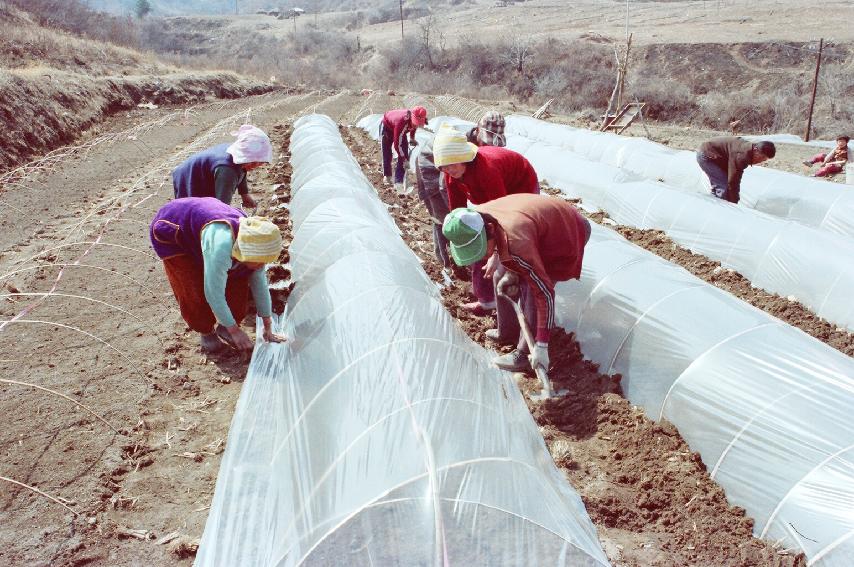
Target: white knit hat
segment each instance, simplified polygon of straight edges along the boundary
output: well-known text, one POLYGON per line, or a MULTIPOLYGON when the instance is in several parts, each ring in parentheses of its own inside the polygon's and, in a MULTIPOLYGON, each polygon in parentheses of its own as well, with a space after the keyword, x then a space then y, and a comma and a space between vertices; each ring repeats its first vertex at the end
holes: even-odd
POLYGON ((447 124, 443 124, 436 134, 433 147, 434 157, 434 162, 437 167, 460 163, 467 163, 473 161, 478 151, 477 146, 467 141, 466 136, 447 124))
POLYGON ((235 164, 242 164, 256 162, 270 163, 272 160, 272 145, 269 138, 265 132, 255 126, 246 124, 240 127, 238 131, 230 132, 238 139, 228 147, 226 151, 232 155, 235 164))
POLYGON ((282 249, 282 238, 278 227, 264 217, 242 217, 239 222, 238 234, 232 249, 232 257, 241 262, 264 263, 274 262, 278 257, 282 249))

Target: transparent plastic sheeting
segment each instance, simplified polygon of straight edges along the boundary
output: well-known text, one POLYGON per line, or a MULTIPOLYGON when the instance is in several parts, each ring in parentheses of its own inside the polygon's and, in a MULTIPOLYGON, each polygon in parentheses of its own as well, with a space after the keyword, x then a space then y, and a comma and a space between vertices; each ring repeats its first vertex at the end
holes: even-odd
POLYGON ((291 211, 296 232, 290 251, 296 288, 277 327, 292 339, 285 345, 257 344, 235 414, 196 564, 202 566, 256 566, 337 565, 360 566, 536 565, 551 566, 604 565, 608 564, 582 503, 557 470, 511 376, 490 366, 489 354, 467 338, 442 306, 437 290, 398 235, 398 231, 341 140, 333 121, 313 114, 296 121, 291 147, 294 168, 291 211))
POLYGON ((580 282, 564 282, 557 286, 558 325, 576 334, 585 356, 600 364, 602 371, 623 374, 622 387, 630 402, 642 406, 652 419, 665 418, 674 423, 693 450, 699 451, 713 478, 723 486, 731 503, 744 507, 755 520, 756 535, 805 552, 811 564, 827 567, 851 567, 854 558, 854 360, 794 328, 700 280, 683 269, 633 245, 611 231, 594 224, 580 282))
MULTIPOLYGON (((557 284, 557 324, 576 333, 586 356, 599 363, 603 371, 622 374, 624 393, 653 419, 669 418, 703 459, 732 502, 743 507, 756 519, 755 534, 805 552, 813 565, 837 567, 854 565, 854 370, 854 360, 689 274, 683 269, 629 243, 611 231, 596 225, 587 248, 581 281, 557 284)), ((539 131, 538 142, 511 133, 507 146, 526 155, 543 179, 590 204, 592 209, 605 208, 615 220, 637 226, 661 228, 693 249, 724 258, 726 264, 752 266, 748 274, 763 286, 780 287, 803 280, 822 285, 807 272, 814 271, 829 280, 821 290, 803 286, 802 295, 830 298, 818 310, 825 314, 831 297, 836 304, 847 286, 835 287, 832 280, 850 278, 850 261, 838 261, 835 269, 830 266, 834 247, 844 247, 842 238, 699 195, 677 192, 605 163, 590 164, 596 152, 588 147, 588 159, 560 147, 566 132, 557 127, 539 131), (802 252, 811 244, 813 259, 802 252)), ((626 139, 642 147, 651 143, 641 139, 626 139)))
MULTIPOLYGON (((694 151, 678 151, 642 138, 629 137, 553 124, 527 117, 513 116, 507 118, 508 145, 510 135, 521 135, 529 141, 544 142, 621 171, 626 175, 661 181, 675 188, 705 194, 709 193, 709 181, 697 164, 694 151)), ((740 205, 837 234, 854 237, 854 192, 846 185, 806 177, 759 166, 747 167, 742 180, 740 205)))
MULTIPOLYGON (((742 207, 735 207, 711 196, 677 191, 664 184, 644 180, 623 172, 619 167, 593 162, 571 151, 544 141, 534 141, 516 134, 508 135, 508 147, 521 152, 534 166, 539 176, 570 197, 583 199, 582 206, 589 210, 603 209, 617 223, 644 229, 659 229, 680 244, 744 275, 754 286, 800 301, 820 317, 844 328, 854 330, 854 304, 851 300, 854 281, 854 239, 814 228, 742 207)), ((642 146, 646 140, 637 140, 642 146)))

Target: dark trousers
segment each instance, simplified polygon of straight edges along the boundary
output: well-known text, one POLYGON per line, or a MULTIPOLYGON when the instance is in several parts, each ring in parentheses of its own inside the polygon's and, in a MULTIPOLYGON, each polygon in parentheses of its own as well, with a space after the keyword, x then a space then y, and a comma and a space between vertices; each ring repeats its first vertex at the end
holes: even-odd
MULTIPOLYGON (((380 126, 383 167, 383 175, 387 177, 391 175, 391 169, 392 151, 394 144, 393 135, 393 131, 387 128, 381 121, 380 126)), ((409 158, 409 146, 406 132, 403 132, 399 141, 398 146, 400 150, 397 157, 394 175, 394 183, 402 183, 405 175, 404 164, 409 158)))
POLYGON ((437 259, 447 268, 451 266, 451 261, 448 250, 449 243, 442 231, 442 226, 445 216, 450 212, 446 193, 442 189, 437 178, 435 183, 431 180, 426 184, 421 167, 417 167, 416 172, 416 180, 419 197, 427 209, 432 221, 432 230, 434 253, 437 259))
MULTIPOLYGON (((501 341, 511 342, 516 341, 518 350, 523 353, 530 352, 520 327, 517 314, 511 300, 497 293, 497 285, 499 280, 507 272, 503 266, 499 266, 493 276, 494 291, 496 299, 496 316, 498 333, 501 341)), ((519 302, 526 322, 531 333, 536 333, 536 308, 532 291, 524 279, 520 277, 519 282, 519 302)))
POLYGON ((731 202, 738 202, 737 198, 733 201, 728 193, 728 174, 722 168, 713 161, 704 155, 698 152, 696 158, 699 166, 708 177, 711 183, 711 189, 712 195, 720 199, 723 199, 731 202))

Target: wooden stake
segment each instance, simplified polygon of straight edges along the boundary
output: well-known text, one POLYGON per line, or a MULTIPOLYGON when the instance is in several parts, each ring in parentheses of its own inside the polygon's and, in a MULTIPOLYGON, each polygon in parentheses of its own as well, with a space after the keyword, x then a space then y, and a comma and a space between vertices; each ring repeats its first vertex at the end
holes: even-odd
POLYGON ((604 131, 611 120, 611 111, 617 114, 622 107, 622 101, 623 91, 631 42, 633 33, 628 36, 625 56, 621 61, 619 52, 614 46, 615 57, 617 64, 617 77, 614 88, 607 107, 600 130, 604 131))
POLYGON ((808 114, 808 117, 806 129, 804 137, 804 141, 809 141, 810 139, 811 126, 815 100, 817 91, 817 86, 819 75, 822 55, 823 47, 823 38, 820 39, 819 49, 817 57, 816 66, 811 97, 808 114))
POLYGON ((399 0, 400 17, 401 31, 401 40, 403 43, 404 39, 404 35, 403 18, 403 8, 402 4, 403 0, 399 0))
POLYGON ((619 111, 623 106, 623 97, 624 85, 627 73, 627 68, 632 38, 633 34, 629 34, 627 41, 627 45, 622 67, 619 77, 619 85, 616 111, 619 111))
POLYGON ((0 476, 0 480, 14 484, 27 489, 38 494, 47 498, 62 506, 72 513, 76 516, 79 516, 79 513, 68 506, 58 499, 42 491, 37 488, 4 476, 0 476))

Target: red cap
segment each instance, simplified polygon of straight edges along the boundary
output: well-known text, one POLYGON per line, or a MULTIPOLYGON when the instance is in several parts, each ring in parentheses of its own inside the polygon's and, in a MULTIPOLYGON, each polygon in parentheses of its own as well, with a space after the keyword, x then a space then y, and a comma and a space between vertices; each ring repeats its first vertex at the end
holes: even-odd
POLYGON ((425 108, 421 106, 417 106, 411 109, 411 119, 413 124, 418 127, 423 127, 427 122, 427 112, 425 108))

